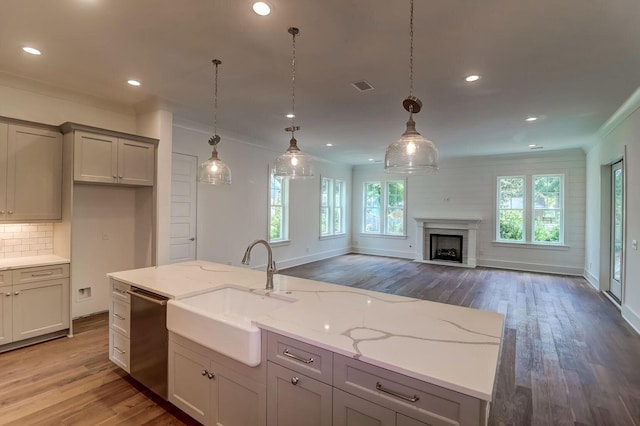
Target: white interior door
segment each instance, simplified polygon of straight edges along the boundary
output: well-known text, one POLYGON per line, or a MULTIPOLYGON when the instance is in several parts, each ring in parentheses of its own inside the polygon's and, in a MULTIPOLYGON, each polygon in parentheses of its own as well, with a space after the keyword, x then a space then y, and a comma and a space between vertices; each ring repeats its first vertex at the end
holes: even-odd
POLYGON ((624 199, 623 195, 624 191, 624 185, 623 162, 621 161, 612 165, 611 176, 611 263, 610 292, 618 301, 622 301, 622 276, 624 253, 623 254, 624 222, 624 199))
POLYGON ((170 263, 196 260, 196 222, 197 200, 197 157, 183 154, 173 153, 172 158, 171 216, 170 250, 170 263))

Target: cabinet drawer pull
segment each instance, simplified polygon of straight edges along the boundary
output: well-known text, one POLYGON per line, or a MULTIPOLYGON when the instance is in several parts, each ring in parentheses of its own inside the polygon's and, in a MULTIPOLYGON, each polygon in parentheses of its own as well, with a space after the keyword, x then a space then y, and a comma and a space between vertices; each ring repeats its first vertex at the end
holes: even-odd
POLYGON ((118 353, 122 355, 126 353, 127 352, 122 350, 116 346, 114 346, 114 350, 118 352, 118 353))
POLYGON ((15 291, 14 294, 15 295, 17 295, 15 296, 19 295, 19 291, 15 291))
POLYGON ((0 210, 0 214, 4 215, 5 213, 5 211, 4 210, 0 210))
POLYGON ((45 272, 35 272, 31 274, 33 276, 31 277, 36 277, 52 275, 53 273, 53 271, 47 271, 45 272))
POLYGON ((11 295, 10 291, 9 293, 8 291, 5 295, 6 297, 10 297, 11 295))
POLYGON ((118 288, 114 288, 114 292, 115 291, 123 295, 127 294, 126 290, 123 290, 118 288))
POLYGON ((14 212, 10 210, 6 213, 10 214, 8 215, 12 215, 14 212))
POLYGON ((310 364, 314 362, 314 358, 308 358, 308 359, 300 357, 292 353, 287 349, 283 350, 283 355, 290 358, 295 360, 306 364, 310 364))
POLYGON ((207 375, 208 379, 210 380, 215 378, 215 374, 209 372, 207 375))
POLYGON ((116 319, 121 320, 125 320, 126 318, 119 315, 120 314, 114 313, 113 315, 116 319))
POLYGON ((387 389, 385 389, 381 383, 377 381, 376 385, 376 389, 380 391, 391 395, 398 398, 411 402, 416 402, 419 400, 419 396, 414 394, 412 397, 387 389))
POLYGON ((293 377, 291 378, 291 382, 293 385, 297 385, 299 382, 299 378, 297 377, 293 377))

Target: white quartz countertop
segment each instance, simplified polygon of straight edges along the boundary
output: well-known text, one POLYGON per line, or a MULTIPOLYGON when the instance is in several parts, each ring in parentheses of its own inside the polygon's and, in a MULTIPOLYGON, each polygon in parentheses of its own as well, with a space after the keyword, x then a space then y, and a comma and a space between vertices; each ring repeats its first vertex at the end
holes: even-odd
MULTIPOLYGON (((504 324, 504 316, 498 313, 466 308, 281 275, 274 275, 274 292, 298 300, 255 320, 257 327, 297 339, 393 371, 487 401, 491 401, 494 386, 504 324)), ((200 261, 196 261, 107 274, 113 278, 177 300, 230 284, 260 291, 264 289, 266 278, 265 272, 200 261)))
POLYGON ((0 259, 0 270, 40 266, 44 266, 69 263, 69 259, 54 255, 41 255, 39 256, 20 257, 12 258, 4 258, 0 259))

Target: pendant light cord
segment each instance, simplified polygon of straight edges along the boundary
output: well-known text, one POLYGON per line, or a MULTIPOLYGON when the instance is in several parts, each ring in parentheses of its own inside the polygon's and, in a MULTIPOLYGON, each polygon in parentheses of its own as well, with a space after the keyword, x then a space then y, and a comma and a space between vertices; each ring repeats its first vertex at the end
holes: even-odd
POLYGON ((214 89, 214 135, 217 135, 217 119, 218 97, 218 66, 220 65, 221 61, 214 59, 213 62, 215 65, 214 89))
POLYGON ((413 41, 414 35, 413 26, 414 4, 414 0, 411 0, 410 3, 410 55, 409 62, 410 84, 410 96, 413 96, 413 41))
POLYGON ((295 40, 296 36, 299 32, 298 28, 292 27, 288 30, 292 37, 292 60, 291 64, 292 70, 292 108, 291 112, 292 116, 291 121, 291 127, 292 139, 294 136, 294 132, 297 130, 295 124, 295 86, 296 64, 296 53, 295 40))

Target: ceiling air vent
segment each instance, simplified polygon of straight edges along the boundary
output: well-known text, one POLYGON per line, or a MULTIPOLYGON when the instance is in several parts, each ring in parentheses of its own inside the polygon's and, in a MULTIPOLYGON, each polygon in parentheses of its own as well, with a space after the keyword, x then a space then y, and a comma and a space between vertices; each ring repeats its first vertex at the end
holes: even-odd
POLYGON ((369 91, 374 89, 374 87, 366 81, 364 80, 360 80, 362 81, 358 81, 351 83, 351 85, 361 92, 369 91))

